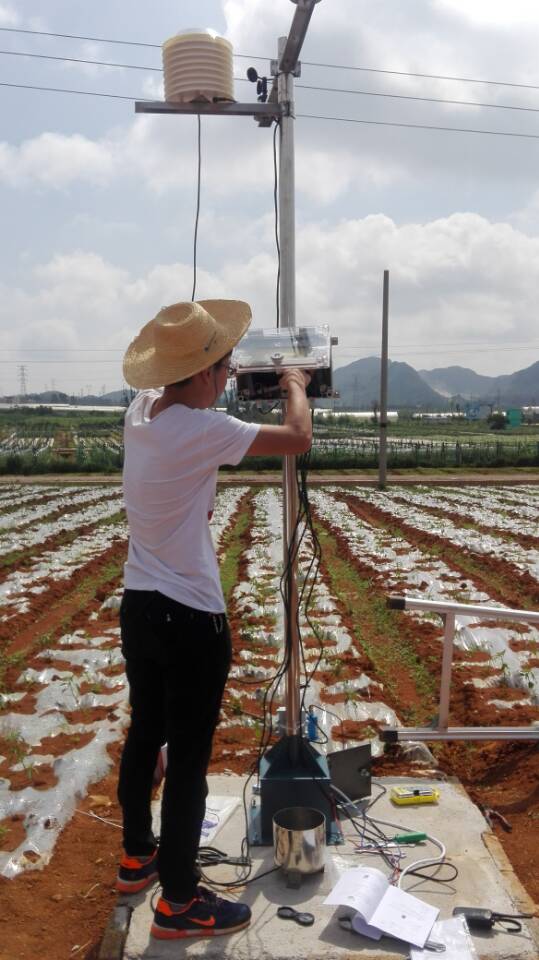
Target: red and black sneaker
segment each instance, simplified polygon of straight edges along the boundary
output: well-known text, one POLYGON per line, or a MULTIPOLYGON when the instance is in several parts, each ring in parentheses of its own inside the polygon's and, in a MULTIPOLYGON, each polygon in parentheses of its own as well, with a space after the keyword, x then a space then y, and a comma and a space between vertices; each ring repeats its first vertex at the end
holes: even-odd
POLYGON ((121 860, 116 882, 116 889, 118 893, 125 894, 134 894, 143 890, 158 878, 157 861, 157 848, 150 858, 144 862, 136 857, 131 857, 124 854, 121 860))
POLYGON ((234 933, 248 926, 251 919, 251 910, 247 905, 224 900, 203 887, 198 887, 196 896, 181 909, 174 909, 166 899, 160 898, 157 904, 151 929, 151 935, 158 939, 174 939, 196 937, 210 937, 234 933))

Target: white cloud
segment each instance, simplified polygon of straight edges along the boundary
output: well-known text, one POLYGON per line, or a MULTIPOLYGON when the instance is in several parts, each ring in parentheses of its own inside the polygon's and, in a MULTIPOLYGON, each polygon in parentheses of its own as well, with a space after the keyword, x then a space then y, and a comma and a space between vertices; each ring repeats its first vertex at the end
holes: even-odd
POLYGON ((514 0, 509 4, 504 0, 462 0, 436 0, 436 5, 458 14, 465 18, 478 23, 513 26, 518 23, 528 23, 537 25, 539 21, 539 12, 536 0, 514 0))
MULTIPOLYGON (((13 188, 45 186, 60 190, 76 182, 109 187, 129 179, 136 185, 141 182, 151 191, 160 194, 179 189, 191 189, 195 179, 196 159, 196 131, 194 118, 164 118, 147 115, 137 117, 129 127, 96 140, 77 134, 67 135, 48 132, 24 141, 18 146, 0 142, 0 182, 13 188)), ((210 117, 202 119, 202 168, 205 193, 211 196, 247 195, 249 191, 270 191, 273 187, 273 162, 271 154, 271 131, 245 126, 245 119, 222 119, 210 117)), ((406 175, 405 168, 392 155, 382 162, 365 151, 361 157, 332 137, 332 145, 317 147, 303 140, 298 143, 296 190, 310 201, 322 206, 333 203, 355 184, 380 186, 398 182, 406 175)), ((148 92, 151 97, 157 93, 153 86, 148 92)))
MULTIPOLYGON (((341 339, 340 363, 378 349, 382 269, 391 269, 391 337, 395 343, 421 344, 432 353, 401 356, 422 367, 462 361, 488 372, 506 372, 529 363, 537 356, 501 353, 513 340, 532 340, 535 335, 539 217, 536 142, 299 119, 296 125, 298 217, 298 318, 312 322, 328 319, 341 339), (470 355, 440 356, 434 345, 461 339, 470 355), (481 356, 477 345, 489 339, 501 352, 481 356)), ((191 237, 196 165, 196 119, 132 115, 132 105, 109 101, 33 95, 11 131, 6 119, 0 151, 0 183, 18 193, 7 202, 20 211, 20 235, 28 251, 24 289, 14 289, 9 275, 19 253, 9 248, 3 260, 6 285, 0 303, 5 347, 95 343, 123 347, 132 334, 161 304, 191 294, 191 266, 169 262, 191 237), (102 254, 122 241, 101 238, 91 217, 129 235, 131 219, 143 235, 123 244, 117 264, 102 254), (36 191, 46 230, 33 231, 36 191), (70 249, 73 236, 88 249, 79 253, 70 249), (71 227, 80 210, 80 237, 71 227), (139 277, 131 263, 147 264, 139 277)), ((315 7, 302 57, 304 68, 296 89, 296 112, 355 117, 366 120, 534 131, 533 115, 301 89, 300 84, 534 106, 534 92, 377 73, 321 69, 306 61, 535 83, 539 9, 518 0, 509 8, 497 0, 414 0, 414 4, 384 0, 325 0, 315 7)), ((271 130, 259 129, 251 119, 202 119, 201 264, 212 263, 212 273, 200 273, 199 293, 252 299, 257 323, 274 324, 275 264, 272 211, 273 169, 271 130)), ((222 0, 228 35, 238 53, 275 55, 277 37, 288 30, 295 8, 288 0, 222 0)), ((160 74, 139 75, 119 71, 121 93, 143 88, 145 97, 160 98, 160 74)), ((107 49, 89 45, 83 56, 115 59, 107 49)), ((236 94, 241 100, 254 99, 254 87, 237 83, 236 94)), ((0 23, 16 17, 14 8, 0 0, 0 23)), ((157 11, 151 39, 167 34, 157 11)), ((119 36, 113 16, 108 34, 119 36)), ((238 77, 250 61, 238 60, 238 77)), ((270 65, 253 59, 262 74, 270 65)), ((75 19, 72 32, 85 32, 75 19)))
POLYGON ((95 42, 87 41, 80 44, 75 53, 71 54, 73 61, 66 60, 56 65, 64 72, 77 73, 93 79, 99 77, 115 78, 128 72, 120 67, 102 65, 108 61, 114 62, 116 58, 111 54, 110 50, 95 42), (102 63, 80 62, 74 61, 102 61, 102 63))
POLYGON ((29 184, 42 185, 61 189, 74 182, 83 182, 102 185, 110 181, 114 173, 114 151, 104 143, 95 142, 79 134, 68 136, 56 133, 46 132, 35 138, 25 141, 18 147, 0 142, 0 181, 12 187, 23 187, 29 184))
POLYGON ((17 12, 10 6, 1 3, 0 8, 0 26, 5 26, 9 27, 13 26, 17 26, 20 21, 17 12))
POLYGON ((538 354, 536 291, 539 284, 539 239, 528 237, 506 224, 492 223, 474 214, 457 214, 437 221, 396 226, 388 217, 373 216, 324 229, 314 225, 300 233, 298 245, 300 289, 307 300, 306 314, 319 323, 325 313, 340 336, 342 362, 351 358, 348 348, 378 349, 383 269, 390 269, 391 295, 391 337, 394 344, 420 344, 415 356, 409 352, 404 359, 421 366, 447 365, 450 352, 438 351, 437 344, 454 343, 455 356, 466 349, 460 360, 487 371, 510 372, 517 355, 481 354, 480 345, 488 343, 503 347, 522 340, 536 341, 536 348, 523 348, 520 366, 531 364, 538 354))
MULTIPOLYGON (((456 214, 446 219, 400 226, 381 214, 334 225, 312 224, 298 231, 297 321, 311 325, 327 322, 340 342, 335 361, 340 365, 379 351, 382 275, 384 268, 390 269, 390 355, 420 368, 459 363, 485 373, 507 373, 535 362, 539 347, 522 345, 521 352, 506 349, 524 341, 537 341, 536 291, 539 287, 539 239, 528 237, 506 224, 492 223, 473 214, 456 214)), ((5 284, 0 296, 0 347, 10 351, 17 347, 21 363, 27 359, 32 388, 39 389, 37 377, 54 378, 58 388, 68 391, 73 380, 82 384, 101 382, 120 385, 121 354, 136 331, 165 304, 191 296, 192 266, 184 263, 157 264, 139 277, 92 252, 77 251, 56 256, 28 272, 28 286, 24 291, 5 284), (28 363, 37 356, 29 349, 85 348, 103 346, 115 349, 115 364, 103 364, 103 355, 89 355, 93 363, 41 368, 28 363)), ((256 326, 274 326, 276 265, 269 221, 260 223, 260 248, 247 256, 230 252, 222 266, 211 273, 199 269, 197 296, 247 299, 252 305, 256 326)), ((12 378, 11 390, 16 390, 17 365, 3 371, 12 378)), ((228 241, 223 233, 220 244, 225 251, 228 241)), ((73 353, 74 360, 86 355, 73 353)))
MULTIPOLYGON (((534 189, 536 177, 535 144, 521 140, 375 126, 378 122, 535 132, 528 114, 503 112, 485 108, 368 97, 371 92, 532 106, 533 92, 393 75, 318 69, 305 64, 296 92, 296 112, 349 117, 372 122, 372 126, 300 119, 296 127, 297 153, 297 191, 313 205, 327 207, 345 197, 400 187, 408 181, 416 189, 427 177, 439 196, 446 192, 447 180, 457 198, 468 182, 505 183, 510 179, 534 189), (362 95, 301 90, 300 84, 365 91, 362 95)), ((502 57, 505 78, 524 82, 536 72, 536 51, 539 38, 539 15, 527 31, 507 30, 500 24, 478 24, 463 20, 457 3, 417 0, 412 13, 410 5, 364 0, 360 15, 358 0, 325 1, 315 7, 303 54, 306 61, 352 64, 386 70, 497 78, 502 57)), ((121 127, 106 131, 92 140, 80 134, 44 134, 24 140, 20 145, 0 144, 0 180, 13 186, 27 186, 31 181, 57 188, 79 181, 92 184, 141 183, 156 193, 192 187, 196 147, 195 118, 139 116, 121 127)), ((258 129, 251 120, 203 118, 203 163, 207 196, 247 196, 249 192, 271 189, 271 131, 258 129)), ((238 52, 274 54, 276 37, 288 29, 294 9, 292 4, 269 4, 264 0, 225 0, 226 31, 238 52)), ((145 97, 161 98, 160 74, 150 75, 141 81, 145 97)), ((242 99, 255 98, 254 87, 237 83, 237 96, 242 99)), ((258 69, 267 71, 268 63, 258 61, 258 69)), ((242 73, 248 61, 238 61, 242 73)))

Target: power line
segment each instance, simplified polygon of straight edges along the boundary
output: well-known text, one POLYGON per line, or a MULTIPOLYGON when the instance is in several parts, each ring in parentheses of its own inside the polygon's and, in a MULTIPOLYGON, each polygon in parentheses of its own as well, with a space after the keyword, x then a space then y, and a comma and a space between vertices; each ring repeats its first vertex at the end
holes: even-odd
MULTIPOLYGON (((535 134, 468 128, 459 128, 446 126, 388 121, 369 120, 356 118, 305 114, 297 113, 296 117, 301 118, 379 126, 440 131, 479 135, 500 136, 510 138, 531 139, 535 140, 539 139, 539 134, 535 134)), ((69 88, 59 88, 37 85, 23 84, 0 81, 0 87, 32 90, 37 91, 99 97, 134 102, 154 102, 151 98, 136 97, 92 91, 86 91, 69 88)))
MULTIPOLYGON (((511 340, 512 347, 501 346, 492 342, 473 341, 471 345, 475 348, 494 349, 512 349, 521 350, 530 347, 539 349, 539 341, 517 341, 511 340)), ((429 349, 429 352, 436 352, 440 350, 451 349, 453 346, 458 348, 462 346, 463 340, 444 343, 437 343, 429 349)), ((402 352, 403 346, 407 352, 409 350, 414 352, 425 347, 424 342, 420 344, 400 344, 398 343, 392 344, 392 350, 402 352)), ((357 348, 350 346, 337 346, 333 349, 340 352, 357 352, 357 348)), ((378 344, 369 345, 363 344, 363 349, 368 349, 379 350, 378 344)))
POLYGON ((12 88, 33 90, 43 92, 61 93, 78 95, 99 97, 122 100, 132 102, 138 101, 145 102, 153 102, 151 98, 136 97, 91 91, 78 90, 67 88, 59 88, 37 85, 23 84, 0 81, 0 86, 12 88))
POLYGON ((484 102, 449 99, 372 91, 367 91, 342 88, 327 87, 299 84, 294 87, 322 92, 328 92, 360 95, 361 96, 403 100, 430 103, 436 103, 448 105, 458 105, 487 108, 531 112, 535 113, 539 112, 539 108, 516 105, 500 104, 496 104, 484 102))
POLYGON ((304 114, 297 113, 295 117, 329 121, 342 122, 369 125, 415 129, 432 130, 446 132, 466 133, 470 134, 508 137, 530 139, 539 139, 539 134, 531 134, 491 130, 468 128, 460 128, 436 125, 372 120, 344 117, 304 114))
MULTIPOLYGON (((412 355, 416 356, 423 355, 429 355, 437 353, 445 353, 446 351, 451 354, 462 353, 469 354, 470 348, 478 345, 474 343, 465 348, 449 349, 441 349, 434 347, 424 350, 391 350, 392 355, 412 355)), ((506 347, 497 347, 483 348, 485 353, 522 351, 524 347, 516 347, 508 346, 506 347)))
POLYGON ((539 85, 528 84, 508 81, 497 81, 488 79, 478 78, 463 77, 448 75, 441 75, 382 69, 382 68, 363 67, 359 66, 321 63, 316 62, 302 61, 302 65, 331 69, 338 69, 387 75, 423 79, 428 79, 489 85, 523 89, 538 90, 539 85))
POLYGON ((156 44, 145 42, 130 41, 106 38, 92 37, 27 29, 8 27, 0 27, 0 31, 4 32, 19 33, 30 35, 43 36, 59 38, 74 39, 92 42, 104 43, 157 49, 161 49, 161 44, 156 44))
MULTIPOLYGON (((298 83, 294 87, 298 89, 387 99, 392 99, 449 105, 457 105, 515 111, 538 113, 539 108, 519 105, 499 104, 485 102, 443 98, 363 90, 348 88, 340 88, 298 83)), ((163 73, 162 67, 158 67, 79 58, 48 55, 19 51, 0 50, 0 55, 21 57, 59 62, 73 63, 103 67, 163 73)), ((233 81, 243 83, 251 83, 247 78, 235 77, 233 81)))
MULTIPOLYGON (((53 347, 49 348, 32 348, 19 346, 11 348, 7 347, 2 348, 4 352, 16 352, 20 351, 25 353, 44 352, 64 353, 105 352, 124 353, 124 347, 97 348, 85 346, 66 348, 53 347)), ((512 339, 511 342, 519 347, 532 346, 539 346, 539 339, 525 340, 516 340, 512 339)), ((393 342, 393 348, 405 347, 407 348, 424 347, 424 342, 418 343, 411 343, 407 340, 405 343, 393 342)), ((441 342, 437 342, 433 349, 443 348, 461 345, 462 339, 455 341, 441 342)), ((474 341, 474 346, 479 347, 483 347, 496 346, 496 342, 492 341, 474 341)), ((355 350, 356 348, 342 345, 335 348, 342 351, 355 350)), ((18 362, 13 360, 3 362, 18 362)), ((26 360, 23 362, 35 362, 26 360)), ((373 348, 378 346, 377 342, 373 348)))
POLYGON ((18 51, 0 50, 1 55, 24 57, 34 59, 38 59, 82 64, 115 68, 129 69, 143 71, 157 72, 162 73, 163 71, 161 67, 113 62, 79 58, 40 54, 18 51))
MULTIPOLYGON (((392 70, 354 65, 338 64, 308 61, 302 60, 302 65, 320 68, 345 70, 424 79, 428 79, 502 86, 513 88, 539 90, 539 85, 520 83, 509 81, 499 81, 490 79, 465 77, 392 70)), ((162 45, 153 43, 76 35, 9 27, 0 27, 0 31, 50 37, 82 40, 92 42, 105 43, 154 49, 161 49, 162 45)), ((235 58, 254 60, 262 60, 270 62, 273 58, 254 54, 250 55, 235 53, 235 58)))
POLYGON ((85 352, 124 352, 124 349, 120 347, 102 348, 84 347, 60 348, 55 347, 49 348, 41 348, 17 347, 15 348, 3 347, 2 350, 9 352, 18 351, 22 349, 25 352, 74 352, 78 353, 85 352))
MULTIPOLYGON (((485 353, 522 351, 526 348, 527 344, 519 346, 489 346, 474 342, 465 348, 453 348, 452 345, 442 346, 437 345, 426 349, 417 348, 403 349, 396 347, 391 348, 392 355, 427 355, 448 352, 452 354, 457 353, 469 353, 470 349, 480 347, 485 353)), ((9 360, 1 359, 0 363, 5 364, 19 365, 24 362, 24 365, 35 365, 82 364, 89 366, 99 366, 103 364, 115 364, 119 366, 121 360, 94 360, 90 358, 82 360, 66 360, 51 358, 47 360, 35 360, 24 358, 24 361, 19 358, 13 358, 9 360)), ((370 349, 363 346, 362 348, 346 347, 334 347, 335 352, 357 354, 359 350, 370 349)), ((374 344, 372 350, 376 351, 374 344)))
MULTIPOLYGON (((99 364, 120 364, 119 360, 106 359, 94 360, 88 358, 83 360, 72 359, 66 360, 50 358, 46 360, 31 360, 25 359, 24 364, 49 364, 69 364, 78 363, 90 365, 99 364)), ((0 363, 5 364, 14 364, 22 362, 13 358, 8 360, 0 359, 0 363)))

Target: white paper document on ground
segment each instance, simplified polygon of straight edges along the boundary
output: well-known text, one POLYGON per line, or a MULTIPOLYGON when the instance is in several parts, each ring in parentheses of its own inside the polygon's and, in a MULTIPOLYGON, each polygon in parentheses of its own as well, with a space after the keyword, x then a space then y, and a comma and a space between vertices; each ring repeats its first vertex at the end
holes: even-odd
POLYGON ((201 844, 207 844, 211 843, 223 825, 229 818, 240 802, 239 798, 228 796, 219 796, 209 795, 206 802, 206 808, 201 830, 201 844))
POLYGON ((423 947, 431 931, 439 912, 437 908, 431 906, 390 884, 382 872, 374 868, 356 867, 345 872, 324 902, 325 904, 347 906, 357 911, 352 920, 353 930, 374 939, 379 939, 383 933, 419 947, 423 947))
MULTIPOLYGON (((445 960, 478 960, 478 956, 476 951, 464 917, 459 916, 435 923, 428 940, 442 945, 446 948, 440 955, 445 960)), ((431 960, 434 955, 431 950, 411 948, 410 960, 431 960)))

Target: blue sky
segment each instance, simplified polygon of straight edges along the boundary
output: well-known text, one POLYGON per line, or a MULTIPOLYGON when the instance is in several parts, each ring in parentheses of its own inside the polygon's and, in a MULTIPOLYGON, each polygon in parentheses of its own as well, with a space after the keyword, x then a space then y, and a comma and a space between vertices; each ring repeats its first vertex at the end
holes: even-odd
MULTIPOLYGON (((509 373, 538 360, 537 292, 539 288, 539 139, 297 118, 297 256, 298 318, 303 323, 329 322, 341 342, 335 357, 338 365, 379 352, 382 270, 390 269, 390 356, 426 369, 457 364, 488 374, 509 373)), ((0 199, 4 225, 0 265, 0 393, 16 393, 22 363, 30 391, 54 386, 71 394, 121 386, 121 355, 131 337, 163 304, 190 297, 197 129, 193 118, 135 116, 132 101, 0 87, 3 123, 0 138, 0 199)), ((297 113, 370 121, 536 134, 539 108, 539 9, 530 0, 473 0, 322 0, 315 9, 302 57, 304 62, 296 93, 297 113), (497 81, 477 83, 445 77, 497 81)), ((99 40, 80 40, 1 31, 1 82, 118 94, 128 98, 161 97, 160 72, 24 57, 22 53, 160 68, 160 43, 181 28, 210 26, 231 39, 236 57, 236 99, 254 99, 254 88, 243 80, 248 64, 265 73, 279 35, 287 32, 295 8, 289 0, 183 0, 182 4, 119 0, 90 4, 69 0, 0 0, 0 27, 78 35, 99 40), (121 39, 157 48, 102 42, 121 39)), ((256 325, 274 325, 274 281, 272 131, 258 128, 251 119, 203 119, 203 167, 198 296, 240 297, 252 303, 256 325)))

